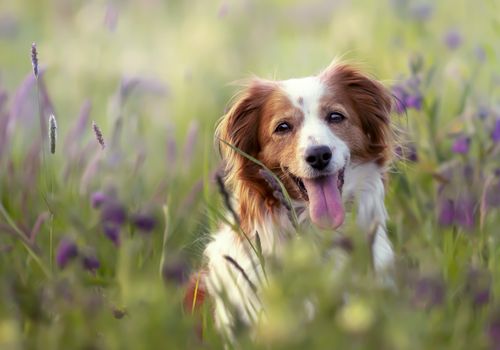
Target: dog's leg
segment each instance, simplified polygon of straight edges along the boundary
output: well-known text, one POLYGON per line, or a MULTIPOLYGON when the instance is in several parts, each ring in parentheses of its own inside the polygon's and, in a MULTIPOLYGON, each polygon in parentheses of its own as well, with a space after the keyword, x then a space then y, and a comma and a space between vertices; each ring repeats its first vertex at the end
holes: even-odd
POLYGON ((384 202, 384 187, 381 175, 377 174, 378 175, 365 180, 362 188, 358 195, 358 211, 357 222, 360 227, 366 232, 373 234, 372 251, 374 268, 377 273, 383 273, 388 269, 392 267, 394 262, 394 255, 392 245, 386 233, 386 227, 387 213, 384 202))
POLYGON ((214 313, 217 328, 225 334, 232 341, 235 327, 239 324, 252 325, 260 321, 262 314, 262 309, 259 294, 263 273, 258 259, 247 243, 240 239, 229 229, 215 234, 214 239, 207 247, 205 253, 208 263, 207 287, 209 294, 213 297, 215 305, 214 313))

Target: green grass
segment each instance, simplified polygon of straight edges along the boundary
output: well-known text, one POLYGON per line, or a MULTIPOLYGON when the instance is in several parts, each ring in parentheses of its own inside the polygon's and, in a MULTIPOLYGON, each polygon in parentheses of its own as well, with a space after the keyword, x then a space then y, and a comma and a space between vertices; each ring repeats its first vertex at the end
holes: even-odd
POLYGON ((500 4, 492 0, 478 2, 442 0, 436 3, 405 0, 377 1, 207 1, 177 2, 146 1, 106 3, 101 1, 30 1, 1 3, 0 8, 0 349, 144 349, 223 348, 223 339, 215 332, 209 306, 205 307, 200 319, 183 310, 182 274, 200 268, 202 250, 225 210, 212 176, 220 164, 213 143, 214 126, 237 90, 235 82, 252 75, 280 79, 317 73, 337 56, 359 64, 396 92, 400 85, 413 97, 422 97, 420 105, 392 118, 402 134, 403 156, 392 165, 386 201, 390 219, 387 227, 397 255, 396 288, 381 288, 373 274, 367 235, 357 230, 348 216, 344 235, 354 247, 344 270, 335 273, 334 262, 326 258, 328 248, 337 241, 339 234, 300 231, 302 240, 290 242, 284 260, 265 262, 270 285, 262 292, 268 319, 251 330, 238 326, 235 333, 242 348, 300 349, 307 348, 372 349, 477 349, 500 348, 500 250, 499 246, 500 144, 491 137, 500 116, 500 4), (91 199, 96 192, 105 192, 128 217, 120 227, 120 245, 116 245, 103 233, 102 213, 111 208, 92 208, 91 199), (51 155, 48 136, 40 137, 39 106, 47 126, 52 109, 58 123, 56 151, 51 155), (78 245, 79 255, 62 268, 57 263, 58 246, 64 237, 78 245), (42 70, 37 91, 31 69, 30 45, 36 41, 42 70), (141 232, 133 222, 137 214, 145 214, 156 222, 152 232, 141 232), (82 258, 96 255, 101 265, 94 273, 82 267, 82 258), (101 127, 107 148, 101 149, 91 129, 92 119, 101 127), (453 151, 459 138, 470 137, 470 148, 462 154, 453 151), (303 304, 306 299, 316 305, 313 316, 303 304), (196 334, 200 321, 204 334, 202 342, 196 334), (418 160, 406 160, 415 149, 418 160), (87 102, 90 109, 88 117, 82 116, 87 102), (449 47, 455 36, 457 47, 449 47))

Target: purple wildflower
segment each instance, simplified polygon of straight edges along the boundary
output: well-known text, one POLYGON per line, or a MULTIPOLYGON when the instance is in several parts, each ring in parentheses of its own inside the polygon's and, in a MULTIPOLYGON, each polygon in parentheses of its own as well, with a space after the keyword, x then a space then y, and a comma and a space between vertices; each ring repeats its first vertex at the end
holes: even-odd
POLYGON ((484 63, 486 59, 486 53, 484 49, 484 47, 478 45, 478 46, 475 47, 474 52, 475 56, 479 62, 484 63))
POLYGON ((470 145, 470 141, 471 143, 470 137, 464 136, 460 136, 455 139, 455 140, 452 146, 452 150, 454 153, 463 154, 467 154, 469 151, 470 145))
POLYGON ((119 104, 123 104, 130 95, 132 92, 140 82, 140 78, 136 77, 130 77, 127 76, 123 77, 120 83, 119 93, 118 98, 119 96, 119 104))
POLYGON ((471 268, 468 273, 466 283, 466 291, 468 295, 472 298, 473 303, 477 306, 481 306, 486 304, 490 301, 491 277, 487 270, 480 270, 476 268, 471 268))
POLYGON ((470 164, 465 164, 462 169, 463 175, 464 180, 468 182, 472 182, 474 177, 474 167, 470 164))
POLYGON ((29 236, 29 240, 31 243, 35 243, 35 241, 36 237, 39 232, 42 225, 42 224, 48 220, 50 216, 49 212, 44 212, 40 214, 39 214, 35 223, 31 231, 29 236))
POLYGON ((108 223, 104 223, 103 226, 103 231, 106 237, 112 241, 115 245, 115 246, 119 246, 120 244, 120 228, 116 225, 108 223))
POLYGON ((99 191, 91 194, 91 199, 90 197, 91 204, 93 208, 98 208, 104 203, 110 200, 110 197, 104 193, 99 191))
POLYGON ((473 297, 473 302, 476 306, 480 306, 488 304, 490 300, 491 296, 491 291, 488 289, 484 289, 475 293, 473 297))
POLYGON ((418 162, 418 154, 415 145, 411 144, 407 145, 403 145, 403 146, 399 145, 395 148, 395 152, 398 157, 402 160, 413 162, 418 162))
POLYGON ((407 95, 406 91, 399 85, 397 85, 392 88, 392 93, 395 99, 395 105, 394 103, 395 112, 399 114, 401 114, 405 113, 406 109, 405 100, 406 102, 407 95))
POLYGON ((453 224, 455 215, 454 203, 452 199, 446 198, 441 198, 439 199, 438 200, 438 221, 440 225, 444 226, 448 226, 453 224))
POLYGON ((88 162, 83 172, 83 175, 81 176, 80 189, 81 192, 87 192, 87 190, 91 181, 100 168, 101 166, 101 154, 96 152, 88 162))
POLYGON ((410 145, 407 150, 407 156, 406 156, 409 161, 414 162, 418 162, 419 159, 416 147, 414 145, 410 145))
POLYGON ((57 249, 56 257, 56 261, 59 267, 62 269, 74 258, 78 255, 78 249, 74 241, 68 238, 63 238, 60 242, 57 249))
POLYGON ((405 106, 408 108, 412 108, 416 110, 421 110, 422 106, 422 96, 419 94, 415 94, 413 95, 408 95, 405 100, 405 106))
POLYGON ((101 211, 101 221, 104 223, 108 223, 120 226, 124 224, 127 218, 127 214, 125 209, 123 205, 116 200, 111 200, 103 203, 101 211))
POLYGON ((177 145, 175 140, 172 135, 168 135, 166 144, 167 154, 167 163, 170 167, 174 164, 175 164, 177 152, 177 145))
POLYGON ((191 161, 196 145, 198 139, 199 129, 199 123, 195 120, 193 120, 190 124, 188 130, 184 147, 184 161, 188 163, 191 161))
POLYGON ((4 107, 7 107, 7 101, 9 97, 7 93, 7 91, 0 90, 0 111, 2 111, 4 107))
POLYGON ((455 28, 448 31, 447 31, 444 37, 444 42, 449 49, 454 50, 458 48, 462 43, 462 36, 460 32, 455 28))
MULTIPOLYGON (((421 78, 416 74, 417 72, 416 73, 412 75, 407 79, 405 83, 408 89, 413 92, 417 93, 420 87, 421 82, 421 78)), ((421 70, 423 65, 423 63, 421 59, 415 58, 416 59, 412 59, 412 63, 409 63, 414 67, 411 69, 416 69, 421 70)), ((419 57, 421 56, 416 56, 419 57)))
POLYGON ((23 181, 24 186, 23 191, 27 196, 31 191, 32 187, 33 187, 40 169, 41 162, 39 157, 42 144, 40 139, 33 142, 28 151, 24 160, 23 165, 24 170, 25 174, 23 181))
POLYGON ((164 281, 168 283, 172 283, 180 285, 184 284, 188 280, 189 276, 189 267, 185 259, 178 258, 171 261, 165 263, 162 269, 162 273, 164 281))
POLYGON ((82 264, 83 268, 89 271, 93 272, 99 268, 100 266, 100 262, 97 257, 95 253, 96 252, 88 252, 84 254, 83 255, 82 260, 82 264))
POLYGON ((497 118, 495 122, 493 130, 491 134, 491 139, 492 137, 493 142, 498 143, 500 142, 500 118, 497 118))
POLYGON ((475 210, 476 204, 474 200, 470 197, 466 196, 461 196, 463 197, 459 197, 455 203, 455 220, 457 224, 465 229, 470 230, 474 228, 475 222, 475 210))
POLYGON ((65 147, 64 148, 68 155, 74 154, 76 149, 80 149, 78 143, 81 139, 88 126, 90 114, 92 106, 91 102, 87 99, 82 105, 79 112, 79 115, 71 129, 67 134, 64 143, 65 147))
POLYGON ((414 289, 413 304, 419 308, 427 309, 432 307, 437 306, 442 304, 444 300, 444 284, 440 279, 427 277, 422 277, 417 281, 414 289))
POLYGON ((488 117, 489 113, 489 108, 487 106, 481 105, 478 110, 478 116, 481 120, 485 120, 488 117))
POLYGON ((486 193, 486 202, 488 206, 493 208, 500 207, 500 177, 499 179, 497 174, 497 177, 496 182, 491 185, 486 193))
POLYGON ((40 67, 38 72, 39 76, 38 80, 32 73, 28 74, 16 91, 10 109, 10 114, 8 130, 9 130, 8 136, 11 131, 13 131, 16 123, 24 122, 31 126, 34 116, 44 116, 40 120, 44 139, 47 133, 48 117, 51 114, 56 114, 46 86, 43 79, 44 72, 44 68, 40 67), (41 114, 38 113, 38 106, 31 97, 34 91, 34 88, 38 85, 40 96, 40 100, 41 114))
POLYGON ((417 4, 410 9, 411 13, 411 15, 415 20, 420 21, 426 21, 430 19, 433 13, 433 9, 432 5, 423 3, 421 4, 417 4))
POLYGON ((178 213, 185 213, 191 211, 194 206, 199 195, 203 188, 203 182, 202 180, 198 180, 192 187, 190 191, 189 192, 180 203, 178 213))
POLYGON ((487 331, 490 342, 492 346, 491 349, 499 350, 500 348, 500 310, 497 310, 491 318, 488 327, 487 331))
POLYGON ((397 85, 393 86, 392 91, 394 97, 396 101, 394 106, 396 113, 401 114, 405 113, 407 109, 421 110, 423 101, 423 97, 419 90, 420 78, 413 76, 405 81, 403 85, 397 85))
POLYGON ((6 139, 7 137, 7 128, 9 120, 9 115, 5 110, 4 112, 4 107, 6 107, 8 97, 6 92, 0 90, 0 158, 3 152, 3 146, 7 144, 8 143, 6 139))
POLYGON ((394 109, 397 114, 404 114, 406 110, 405 105, 403 100, 397 99, 394 105, 394 109))
POLYGON ((109 3, 106 9, 104 20, 104 25, 110 32, 114 32, 116 28, 118 20, 118 11, 116 7, 110 4, 109 3))
POLYGON ((229 7, 227 3, 228 2, 225 2, 221 4, 218 10, 217 17, 220 19, 225 18, 228 13, 229 7))
POLYGON ((399 145, 395 147, 395 152, 398 157, 403 158, 404 154, 404 151, 402 146, 399 145))
POLYGON ((139 230, 145 232, 150 232, 154 229, 156 225, 156 221, 154 217, 150 215, 144 214, 133 214, 131 218, 131 223, 139 230))

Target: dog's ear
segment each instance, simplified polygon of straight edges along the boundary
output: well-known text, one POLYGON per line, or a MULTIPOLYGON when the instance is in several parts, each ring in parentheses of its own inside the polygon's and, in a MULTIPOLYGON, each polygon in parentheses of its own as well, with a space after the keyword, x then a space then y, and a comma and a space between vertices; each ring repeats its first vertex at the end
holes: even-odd
POLYGON ((226 169, 229 173, 227 177, 231 177, 231 173, 241 172, 245 166, 249 161, 245 157, 234 150, 227 143, 235 147, 249 155, 256 157, 260 150, 260 146, 258 140, 258 128, 262 109, 266 101, 274 90, 276 88, 273 82, 259 79, 253 79, 241 93, 237 97, 227 113, 222 118, 216 130, 216 142, 218 142, 221 155, 226 164, 226 169))
POLYGON ((322 73, 325 80, 333 85, 342 87, 361 121, 361 127, 368 140, 365 150, 369 158, 374 159, 381 165, 387 163, 391 157, 394 140, 393 131, 391 125, 390 114, 392 109, 393 99, 391 93, 378 81, 365 75, 352 66, 345 64, 333 64, 322 73))

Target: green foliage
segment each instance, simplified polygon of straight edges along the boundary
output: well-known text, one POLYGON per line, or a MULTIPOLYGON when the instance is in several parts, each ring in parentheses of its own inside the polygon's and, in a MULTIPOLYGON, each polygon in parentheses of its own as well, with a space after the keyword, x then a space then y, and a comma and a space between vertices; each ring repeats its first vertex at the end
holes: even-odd
MULTIPOLYGON (((261 292, 266 308, 265 320, 250 330, 237 326, 237 339, 242 348, 303 349, 480 349, 500 347, 500 255, 498 228, 500 221, 500 134, 500 86, 499 5, 496 1, 342 1, 119 1, 31 1, 1 3, 0 11, 0 348, 182 349, 223 347, 223 340, 215 331, 209 303, 196 316, 183 309, 186 276, 200 267, 203 247, 221 220, 224 206, 212 179, 219 166, 213 139, 214 126, 238 87, 227 85, 253 74, 268 78, 283 79, 317 73, 336 56, 359 64, 384 82, 408 109, 393 114, 402 144, 388 180, 387 206, 390 217, 388 228, 398 258, 391 286, 375 278, 372 268, 369 238, 355 228, 349 216, 343 233, 313 232, 299 226, 300 239, 290 241, 283 260, 266 261, 267 287, 261 292), (30 44, 36 40, 40 73, 37 81, 31 72, 30 44), (49 113, 53 112, 57 121, 55 153, 50 153, 49 113), (102 149, 92 127, 92 119, 101 128, 106 147, 102 149), (330 251, 335 245, 346 264, 340 269, 330 251), (203 328, 203 340, 196 334, 203 328)), ((260 238, 254 248, 261 255, 260 238)))

